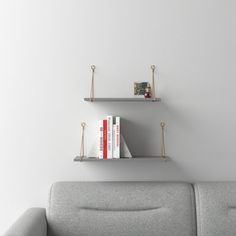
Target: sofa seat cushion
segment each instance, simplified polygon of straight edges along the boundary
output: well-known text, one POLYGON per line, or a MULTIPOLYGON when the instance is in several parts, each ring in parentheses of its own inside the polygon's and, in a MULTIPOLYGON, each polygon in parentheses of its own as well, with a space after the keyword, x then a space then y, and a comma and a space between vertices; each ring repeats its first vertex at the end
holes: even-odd
POLYGON ((193 190, 191 184, 180 183, 142 182, 60 182, 53 185, 51 189, 50 196, 49 207, 47 211, 48 227, 48 236, 54 236, 145 236, 190 236, 195 235, 195 216, 193 190))

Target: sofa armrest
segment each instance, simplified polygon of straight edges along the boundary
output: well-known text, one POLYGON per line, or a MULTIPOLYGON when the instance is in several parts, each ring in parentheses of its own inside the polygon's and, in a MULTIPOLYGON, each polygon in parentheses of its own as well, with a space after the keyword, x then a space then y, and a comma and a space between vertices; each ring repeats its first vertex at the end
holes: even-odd
POLYGON ((42 208, 30 208, 16 221, 4 235, 5 236, 47 236, 47 227, 46 214, 46 210, 42 208))

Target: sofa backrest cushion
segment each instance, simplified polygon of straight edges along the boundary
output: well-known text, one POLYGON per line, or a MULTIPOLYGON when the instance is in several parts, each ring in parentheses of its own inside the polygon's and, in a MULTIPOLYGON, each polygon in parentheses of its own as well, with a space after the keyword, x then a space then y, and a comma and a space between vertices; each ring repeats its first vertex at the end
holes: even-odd
POLYGON ((138 182, 61 182, 53 184, 50 194, 49 206, 47 211, 48 231, 49 236, 119 236, 156 236, 154 235, 163 236, 189 236, 196 235, 195 208, 193 190, 192 185, 185 183, 138 182))
POLYGON ((236 183, 231 182, 219 183, 209 182, 211 183, 199 183, 194 185, 196 197, 197 224, 197 231, 199 236, 236 236, 236 183))

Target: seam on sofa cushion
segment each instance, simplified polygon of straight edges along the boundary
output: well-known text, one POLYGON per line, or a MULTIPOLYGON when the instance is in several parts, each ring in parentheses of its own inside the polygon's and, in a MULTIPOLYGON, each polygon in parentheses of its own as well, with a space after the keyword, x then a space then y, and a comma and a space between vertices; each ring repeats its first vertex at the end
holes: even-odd
POLYGON ((141 212, 154 211, 159 210, 164 208, 162 207, 152 207, 148 208, 148 207, 134 209, 130 208, 102 208, 96 207, 98 208, 90 207, 79 207, 79 210, 91 211, 95 211, 112 212, 141 212))
POLYGON ((196 201, 196 205, 197 219, 196 218, 197 222, 197 235, 200 236, 202 235, 202 230, 201 215, 201 209, 200 204, 201 206, 200 199, 200 192, 199 188, 197 184, 194 184, 195 190, 196 201))
POLYGON ((194 188, 192 184, 189 186, 191 186, 190 191, 191 203, 192 217, 191 215, 192 219, 192 235, 195 236, 196 236, 196 227, 197 229, 196 222, 196 212, 195 203, 194 188))

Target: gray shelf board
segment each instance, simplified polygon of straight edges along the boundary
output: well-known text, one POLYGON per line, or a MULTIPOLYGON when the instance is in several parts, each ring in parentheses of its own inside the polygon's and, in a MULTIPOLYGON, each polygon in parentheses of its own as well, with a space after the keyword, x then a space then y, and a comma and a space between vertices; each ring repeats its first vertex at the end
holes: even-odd
POLYGON ((123 161, 133 161, 140 160, 144 161, 153 160, 165 161, 169 159, 169 157, 168 156, 162 157, 164 156, 135 156, 131 158, 127 158, 123 157, 116 159, 99 159, 96 157, 84 157, 82 160, 80 156, 78 156, 74 158, 74 161, 79 162, 103 162, 110 161, 108 162, 114 161, 112 162, 123 161))
POLYGON ((91 98, 84 98, 84 101, 92 102, 160 102, 161 100, 161 98, 154 98, 156 99, 148 98, 148 99, 137 97, 139 98, 95 98, 91 101, 91 98))

